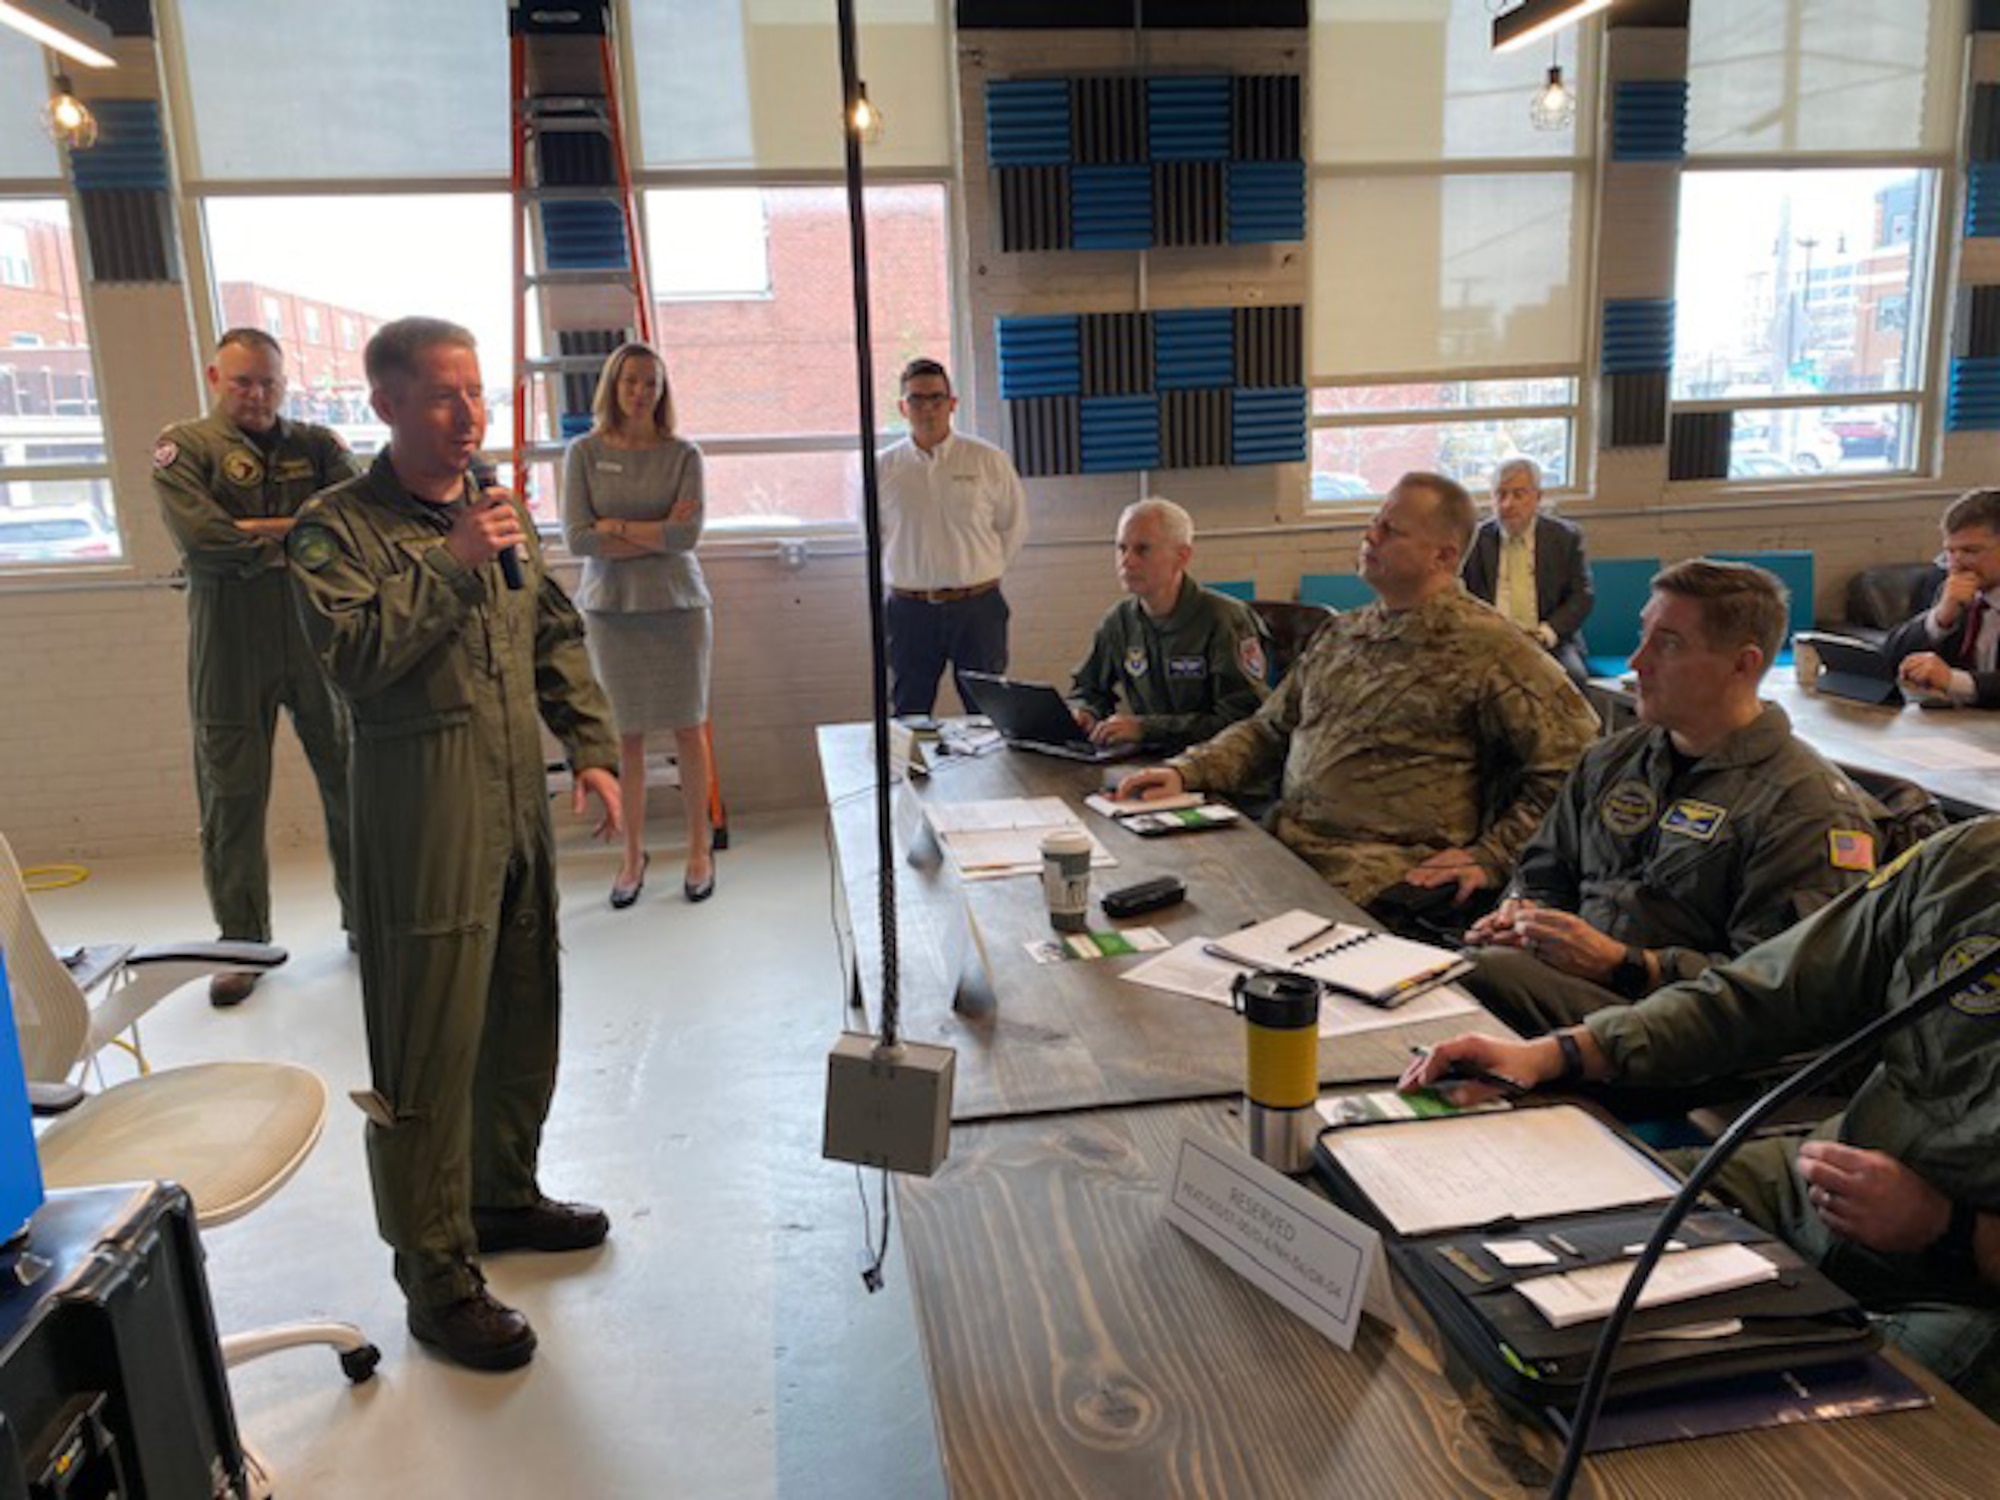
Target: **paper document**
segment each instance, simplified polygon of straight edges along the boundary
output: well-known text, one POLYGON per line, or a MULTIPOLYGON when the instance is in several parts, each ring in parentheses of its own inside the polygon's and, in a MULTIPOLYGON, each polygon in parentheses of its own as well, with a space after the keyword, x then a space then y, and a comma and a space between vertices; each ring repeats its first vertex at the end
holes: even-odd
MULTIPOLYGON (((1727 1292, 1779 1278, 1778 1266, 1749 1246, 1730 1242, 1664 1255, 1651 1273, 1637 1303, 1641 1309, 1727 1292)), ((1520 1281, 1515 1287, 1556 1329, 1609 1317, 1637 1261, 1614 1263, 1520 1281)))
MULTIPOLYGON (((1121 979, 1233 1007, 1232 984, 1236 977, 1254 967, 1217 955, 1215 941, 1198 937, 1185 940, 1168 951, 1123 972, 1121 979)), ((1328 990, 1322 993, 1318 1034, 1324 1037, 1342 1036, 1462 1015, 1480 1015, 1480 1006, 1462 991, 1448 986, 1434 989, 1391 1011, 1328 990)))
POLYGON ((1457 952, 1403 939, 1386 932, 1331 920, 1302 910, 1294 910, 1218 939, 1215 946, 1247 964, 1304 974, 1334 988, 1380 1004, 1397 1005, 1467 971, 1470 966, 1457 952))
POLYGON ((1583 1110, 1570 1105, 1380 1125, 1323 1136, 1321 1144, 1398 1233, 1416 1235, 1510 1220, 1523 1221, 1666 1200, 1677 1187, 1672 1177, 1583 1110))
POLYGON ((1169 811, 1202 806, 1206 800, 1203 793, 1189 792, 1155 799, 1119 801, 1107 794, 1094 794, 1085 798, 1086 807, 1106 817, 1116 819, 1148 813, 1169 811))
MULTIPOLYGON (((1040 873, 1042 865, 1041 842, 1045 834, 1062 827, 1084 828, 1080 820, 1061 797, 1042 797, 959 802, 925 801, 925 812, 941 846, 966 880, 1040 873)), ((1117 861, 1092 834, 1092 868, 1114 867, 1117 861)))

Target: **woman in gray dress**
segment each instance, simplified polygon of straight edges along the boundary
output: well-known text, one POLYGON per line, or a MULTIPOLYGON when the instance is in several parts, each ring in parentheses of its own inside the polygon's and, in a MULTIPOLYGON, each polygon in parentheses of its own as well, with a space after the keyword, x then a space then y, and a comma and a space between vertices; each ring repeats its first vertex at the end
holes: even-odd
POLYGON ((571 444, 566 455, 562 514, 567 545, 585 564, 576 601, 587 617, 590 656, 615 710, 620 737, 620 784, 625 813, 625 855, 610 897, 613 908, 629 908, 642 890, 649 857, 644 848, 646 774, 645 742, 648 731, 670 730, 674 733, 689 846, 683 892, 692 903, 707 899, 716 885, 708 808, 711 772, 706 728, 711 638, 710 599, 695 553, 704 518, 703 462, 699 449, 675 436, 673 404, 664 361, 650 346, 633 341, 608 357, 595 394, 593 430, 571 444))

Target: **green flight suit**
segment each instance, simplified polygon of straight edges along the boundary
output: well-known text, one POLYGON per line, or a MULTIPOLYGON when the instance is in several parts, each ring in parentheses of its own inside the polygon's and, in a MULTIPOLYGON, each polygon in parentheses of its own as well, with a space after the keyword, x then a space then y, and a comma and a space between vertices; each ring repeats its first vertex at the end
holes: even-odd
MULTIPOLYGON (((1624 1082, 1683 1083, 1731 1074, 1837 1041, 1879 1015, 1905 1005, 1938 977, 1967 965, 2000 941, 2000 818, 1987 817, 1946 830, 1787 931, 1696 979, 1664 988, 1637 1004, 1597 1011, 1584 1021, 1624 1082)), ((1814 1134, 1891 1155, 1949 1197, 1985 1212, 2000 1212, 2000 979, 1988 978, 1979 991, 1887 1039, 1877 1064, 1844 1110, 1814 1134)), ((1796 1167, 1798 1140, 1754 1140, 1723 1170, 1717 1188, 1883 1317, 1888 1335, 1993 1415, 2000 1416, 2000 1288, 1921 1253, 1882 1253, 1833 1235, 1810 1204, 1796 1167)))
POLYGON ((1562 669, 1538 644, 1455 584, 1409 611, 1390 612, 1377 603, 1332 618, 1255 715, 1169 760, 1190 789, 1228 791, 1252 786, 1282 769, 1281 792, 1270 823, 1278 837, 1358 904, 1368 904, 1423 860, 1448 848, 1465 848, 1498 887, 1597 728, 1597 719, 1562 669))
MULTIPOLYGON (((1869 876, 1875 866, 1878 805, 1793 732, 1783 709, 1766 704, 1759 717, 1692 762, 1674 753, 1666 729, 1637 726, 1592 744, 1520 858, 1511 893, 1580 917, 1619 942, 1656 951, 1663 983, 1689 978, 1772 937, 1869 876)), ((1596 1009, 1638 998, 1556 969, 1515 948, 1482 949, 1465 985, 1504 1020, 1531 1035, 1574 1024, 1596 1009)))
POLYGON ((219 412, 163 430, 154 449, 154 487, 167 528, 183 555, 188 584, 190 705, 205 887, 222 938, 264 942, 271 937, 266 819, 270 792, 273 739, 279 707, 287 708, 318 785, 343 926, 354 931, 348 875, 347 728, 344 715, 305 643, 286 582, 284 546, 237 529, 234 520, 290 518, 318 491, 356 476, 361 470, 339 437, 327 428, 280 419, 264 442, 250 437, 219 412))
POLYGON ((1265 680, 1268 647, 1264 627, 1256 614, 1239 601, 1203 587, 1185 574, 1175 605, 1164 619, 1155 620, 1136 597, 1124 597, 1105 614, 1097 630, 1089 656, 1074 672, 1072 693, 1100 720, 1115 713, 1121 691, 1129 713, 1142 723, 1144 749, 1177 751, 1253 714, 1269 692, 1265 680))
POLYGON ((472 1294, 479 1285, 471 1207, 520 1207, 537 1201, 537 1155, 556 1075, 560 1001, 553 846, 539 720, 564 744, 573 770, 614 767, 617 752, 608 703, 589 671, 582 618, 546 570, 530 519, 522 510, 524 589, 509 592, 496 562, 469 572, 442 545, 455 508, 419 502, 401 486, 385 452, 366 475, 316 498, 288 540, 301 618, 322 666, 351 709, 361 972, 373 1084, 367 1139, 380 1232, 396 1253, 396 1275, 413 1304, 434 1309, 472 1294))

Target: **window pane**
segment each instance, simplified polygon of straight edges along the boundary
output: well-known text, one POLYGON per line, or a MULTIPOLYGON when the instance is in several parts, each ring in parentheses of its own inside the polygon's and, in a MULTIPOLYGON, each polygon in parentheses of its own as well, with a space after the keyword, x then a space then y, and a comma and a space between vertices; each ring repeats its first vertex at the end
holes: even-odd
POLYGON ((513 351, 509 203, 502 194, 210 199, 203 205, 219 312, 224 325, 266 328, 284 346, 289 384, 286 415, 332 425, 358 453, 373 453, 387 437, 368 405, 361 345, 386 321, 416 312, 465 324, 478 341, 487 394, 489 446, 511 445, 513 351), (451 254, 412 254, 411 246, 447 246, 451 254))
POLYGON ((0 179, 59 178, 61 169, 56 147, 42 128, 40 114, 51 89, 42 48, 12 28, 0 28, 0 179))
POLYGON ((1691 154, 1890 152, 1952 152, 1965 30, 1963 0, 1694 0, 1689 23, 1689 148, 1691 154))
POLYGON ((1877 473, 1909 469, 1913 464, 1914 407, 1903 403, 1829 408, 1744 409, 1733 414, 1729 477, 1748 480, 1770 480, 1827 473, 1877 473))
POLYGON ((179 6, 200 179, 415 178, 488 174, 504 179, 509 167, 508 44, 505 7, 483 0, 343 0, 337 5, 321 0, 180 0, 179 6))
POLYGON ((1748 394, 1836 394, 1915 389, 1923 368, 1923 316, 1934 198, 1932 173, 1908 170, 1688 173, 1681 186, 1674 395, 1682 399, 1719 399, 1748 394))
POLYGON ((1314 391, 1313 411, 1317 414, 1395 410, 1422 411, 1573 405, 1576 398, 1576 380, 1564 376, 1532 379, 1436 382, 1417 385, 1324 386, 1314 391))
POLYGON ((808 523, 845 522, 859 517, 859 457, 852 451, 832 452, 739 454, 705 454, 709 530, 723 530, 808 523))
POLYGON ((1485 488, 1498 461, 1518 454, 1535 458, 1543 468, 1545 484, 1552 489, 1567 484, 1570 470, 1571 424, 1566 418, 1497 418, 1483 421, 1315 429, 1313 436, 1312 500, 1325 503, 1384 494, 1402 474, 1415 470, 1443 473, 1478 491, 1485 488))
MULTIPOLYGON (((1494 6, 1489 0, 1316 0, 1312 16, 1312 158, 1319 163, 1384 163, 1475 158, 1566 157, 1580 150, 1575 124, 1554 132, 1535 129, 1528 116, 1531 97, 1545 79, 1551 52, 1542 46, 1496 55, 1491 47, 1494 6)), ((1587 60, 1594 50, 1597 26, 1588 23, 1564 35, 1556 47, 1572 89, 1596 74, 1587 60), (1586 48, 1586 61, 1579 63, 1577 46, 1586 48)), ((1592 105, 1582 99, 1578 114, 1588 122, 1592 105)))
POLYGON ((1487 368, 1579 365, 1582 352, 1585 277, 1580 182, 1573 172, 1397 178, 1318 178, 1313 185, 1312 371, 1319 380, 1487 368))
MULTIPOLYGON (((106 479, 32 480, 0 477, 0 564, 28 565, 113 562, 122 557, 122 545, 113 516, 111 485, 106 479)), ((14 437, 0 435, 0 448, 12 452, 17 446, 14 437)), ((7 419, 0 418, 0 434, 6 431, 7 419)))
MULTIPOLYGON (((630 7, 643 164, 652 168, 779 169, 839 168, 843 159, 840 80, 833 6, 821 0, 650 0, 630 7)), ((950 55, 940 0, 857 0, 860 72, 884 121, 881 141, 866 150, 872 166, 947 167, 951 160, 950 55)))

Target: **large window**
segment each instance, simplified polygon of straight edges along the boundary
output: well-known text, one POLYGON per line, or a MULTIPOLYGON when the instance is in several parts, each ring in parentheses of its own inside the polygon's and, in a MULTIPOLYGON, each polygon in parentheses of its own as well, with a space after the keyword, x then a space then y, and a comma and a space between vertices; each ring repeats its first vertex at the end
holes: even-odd
MULTIPOLYGON (((1313 13, 1312 254, 1313 503, 1347 504, 1381 492, 1408 468, 1434 469, 1482 485, 1496 459, 1518 452, 1538 457, 1556 485, 1575 485, 1588 281, 1589 131, 1572 122, 1548 131, 1532 123, 1529 104, 1545 75, 1548 53, 1493 55, 1490 6, 1481 0, 1392 7, 1375 0, 1318 0, 1313 13)), ((1597 29, 1585 24, 1559 43, 1571 85, 1593 83, 1597 29)), ((1593 102, 1586 96, 1578 117, 1587 122, 1593 102)))
POLYGON ((1927 464, 1933 289, 1940 265, 1939 205, 1952 159, 1964 30, 1962 7, 1949 0, 1697 0, 1690 14, 1689 161, 1681 183, 1673 392, 1676 411, 1730 413, 1729 479, 1758 484, 1917 471, 1927 464))

